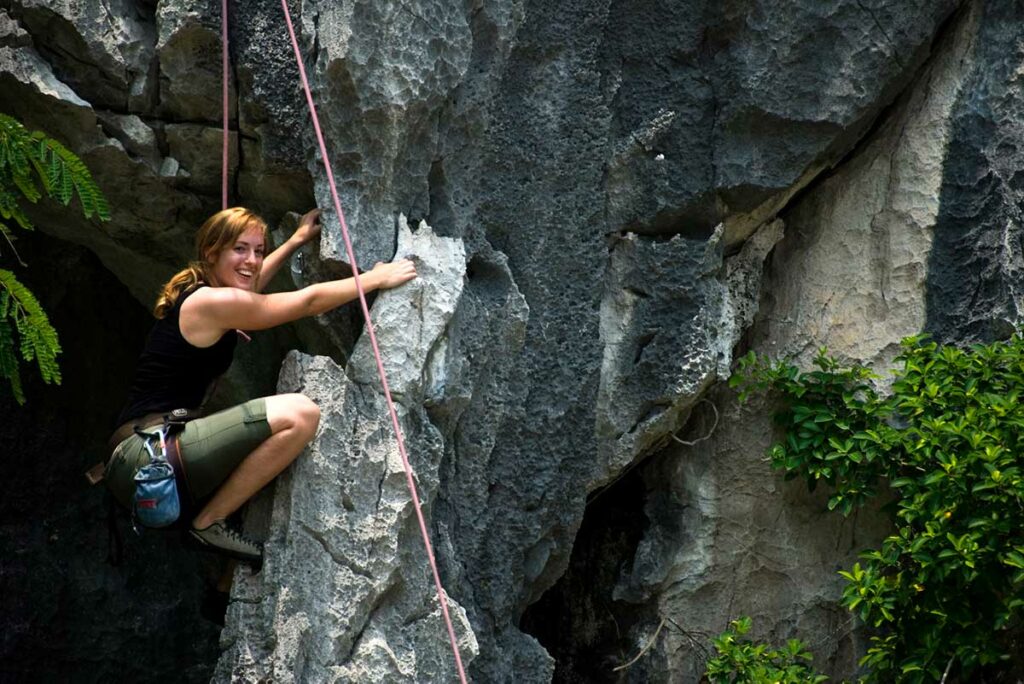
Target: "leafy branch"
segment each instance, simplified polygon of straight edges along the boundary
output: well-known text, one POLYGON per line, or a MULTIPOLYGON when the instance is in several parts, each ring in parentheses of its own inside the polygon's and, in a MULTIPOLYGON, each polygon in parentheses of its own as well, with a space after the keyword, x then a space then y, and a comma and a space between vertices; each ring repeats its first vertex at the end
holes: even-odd
MULTIPOLYGON (((0 113, 0 235, 21 266, 25 266, 14 245, 16 238, 11 225, 30 231, 35 228, 20 202, 37 203, 44 195, 66 206, 77 196, 84 216, 105 221, 110 219, 109 205, 84 163, 62 144, 39 131, 29 131, 13 117, 0 113)), ((18 402, 25 403, 18 369, 19 357, 14 349, 20 348, 20 358, 27 362, 36 361, 44 382, 59 384, 61 379, 56 357, 61 351, 57 334, 34 295, 16 279, 12 272, 0 268, 0 376, 7 379, 18 402), (15 333, 20 340, 20 345, 15 343, 15 333)))
POLYGON ((882 397, 871 384, 872 373, 864 367, 843 368, 823 351, 816 360, 816 370, 804 372, 784 362, 772 363, 748 354, 730 383, 743 393, 771 390, 783 399, 783 407, 776 415, 785 437, 768 452, 774 466, 813 485, 823 482, 832 489, 828 506, 847 514, 885 491, 896 531, 841 575, 846 581, 842 603, 877 630, 861 663, 870 669, 869 681, 932 682, 947 678, 955 662, 958 677, 966 678, 981 667, 997 665, 1008 657, 1014 635, 1024 628, 1024 401, 1024 340, 1019 333, 1007 341, 961 349, 917 337, 904 340, 890 393, 882 397))
POLYGON ((0 374, 8 379, 17 401, 21 404, 25 401, 21 386, 16 352, 12 332, 16 330, 20 338, 21 358, 27 362, 36 361, 44 382, 60 384, 61 376, 56 357, 61 351, 57 333, 34 295, 16 279, 12 272, 0 268, 0 340, 0 374))
POLYGON ((743 617, 731 622, 728 629, 714 640, 716 655, 707 662, 705 677, 712 684, 820 684, 829 678, 814 671, 811 664, 812 656, 800 640, 791 638, 783 648, 775 649, 764 643, 757 643, 745 638, 753 625, 750 617, 743 617))

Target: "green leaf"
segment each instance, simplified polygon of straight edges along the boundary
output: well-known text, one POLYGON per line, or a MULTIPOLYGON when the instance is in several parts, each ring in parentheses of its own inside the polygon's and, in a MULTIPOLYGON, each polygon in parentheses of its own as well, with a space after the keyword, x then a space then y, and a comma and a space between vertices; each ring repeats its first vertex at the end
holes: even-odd
POLYGON ((24 403, 16 359, 13 355, 15 332, 20 339, 21 356, 26 361, 35 360, 44 382, 60 384, 61 376, 56 357, 61 351, 57 333, 33 294, 18 281, 12 272, 0 268, 0 310, 5 314, 0 319, 0 375, 7 379, 16 398, 20 403, 24 403))

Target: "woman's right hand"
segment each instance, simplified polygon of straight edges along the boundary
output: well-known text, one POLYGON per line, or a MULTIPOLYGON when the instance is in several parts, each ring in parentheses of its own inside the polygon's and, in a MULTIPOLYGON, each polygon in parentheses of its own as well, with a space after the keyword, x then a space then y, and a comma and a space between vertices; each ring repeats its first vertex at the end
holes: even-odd
POLYGON ((390 289, 401 285, 417 277, 415 263, 406 257, 397 261, 388 263, 378 262, 369 273, 376 283, 378 289, 390 289))

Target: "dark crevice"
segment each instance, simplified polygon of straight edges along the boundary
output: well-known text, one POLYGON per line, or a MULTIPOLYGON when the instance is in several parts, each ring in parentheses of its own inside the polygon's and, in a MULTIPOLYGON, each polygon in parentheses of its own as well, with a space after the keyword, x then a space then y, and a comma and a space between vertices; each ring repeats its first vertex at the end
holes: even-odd
POLYGON ((889 46, 891 53, 893 59, 901 69, 905 66, 898 53, 896 44, 885 30, 875 14, 870 8, 866 7, 861 0, 857 0, 856 5, 870 17, 878 30, 885 40, 885 43, 889 46))
POLYGON ((212 560, 182 550, 176 533, 133 534, 124 520, 119 523, 124 543, 123 564, 115 568, 104 564, 108 546, 103 486, 87 487, 80 473, 110 455, 106 443, 131 381, 132 364, 143 344, 153 318, 91 251, 39 231, 19 233, 18 249, 32 267, 16 270, 18 279, 34 291, 60 336, 65 351, 58 357, 64 378, 60 386, 42 384, 37 369, 25 365, 21 372, 28 403, 18 406, 8 391, 0 390, 0 434, 8 460, 0 486, 0 508, 4 606, 0 647, 0 681, 153 681, 209 682, 217 656, 220 629, 199 616, 205 574, 210 585, 224 568, 212 560))
POLYGON ((639 363, 647 346, 652 342, 657 335, 657 332, 650 332, 642 335, 637 339, 637 348, 634 357, 633 363, 635 365, 639 363))
POLYGON ((606 489, 610 495, 594 499, 585 510, 566 571, 562 578, 525 611, 520 621, 519 628, 535 637, 556 661, 553 683, 574 684, 631 681, 644 668, 640 663, 627 671, 615 672, 613 668, 628 661, 636 652, 636 639, 631 631, 646 624, 647 610, 640 605, 614 599, 613 593, 620 576, 631 569, 635 552, 648 524, 644 510, 646 490, 640 470, 635 470, 606 489))
POLYGON ((651 294, 645 291, 635 287, 628 286, 623 288, 626 292, 632 295, 642 299, 647 299, 651 298, 651 294))
POLYGON ((429 207, 426 218, 428 224, 440 235, 447 235, 454 224, 452 208, 448 192, 448 184, 444 168, 444 158, 437 158, 432 163, 427 177, 428 185, 429 207))

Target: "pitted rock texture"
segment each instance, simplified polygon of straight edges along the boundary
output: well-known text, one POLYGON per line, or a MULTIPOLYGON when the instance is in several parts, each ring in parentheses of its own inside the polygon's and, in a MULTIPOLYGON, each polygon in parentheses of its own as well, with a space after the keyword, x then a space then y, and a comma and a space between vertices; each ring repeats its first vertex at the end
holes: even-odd
POLYGON ((612 248, 607 276, 607 293, 601 304, 601 340, 604 346, 595 430, 600 442, 599 455, 609 462, 600 470, 614 474, 651 449, 650 435, 661 438, 678 430, 684 423, 684 413, 716 377, 715 341, 723 332, 712 326, 720 321, 725 287, 717 276, 722 265, 721 228, 708 240, 690 240, 678 235, 663 242, 643 240, 629 233, 612 248))
MULTIPOLYGON (((269 518, 264 566, 260 574, 238 573, 215 681, 446 681, 455 677, 454 657, 443 634, 444 626, 398 447, 389 422, 379 420, 388 413, 368 338, 362 337, 345 370, 327 358, 290 354, 282 371, 281 391, 301 391, 320 405, 323 416, 318 436, 296 464, 276 482, 269 518)), ((403 219, 399 226, 398 249, 417 261, 418 278, 403 288, 381 293, 374 308, 377 337, 420 497, 427 514, 438 491, 438 469, 443 453, 441 437, 426 415, 423 403, 445 382, 447 329, 463 290, 465 253, 460 240, 435 236, 424 222, 413 234, 403 219)), ((470 663, 478 646, 461 606, 449 601, 464 663, 470 663)))
MULTIPOLYGON (((772 501, 773 475, 735 459, 756 459, 768 441, 767 406, 747 415, 719 388, 736 344, 799 357, 824 343, 846 357, 883 365, 898 337, 927 328, 950 340, 996 335, 1015 320, 1020 271, 1018 165, 1020 37, 1011 30, 1020 2, 838 0, 779 4, 760 0, 652 2, 516 0, 466 4, 308 0, 291 6, 361 266, 393 256, 402 213, 465 245, 465 282, 438 344, 415 363, 392 362, 397 377, 411 370, 415 388, 402 404, 433 492, 429 523, 446 586, 480 642, 470 675, 478 681, 548 681, 557 668, 541 643, 520 629, 520 618, 565 573, 589 495, 625 474, 658 485, 650 501, 637 503, 649 525, 627 572, 602 571, 610 601, 640 601, 618 645, 629 653, 649 638, 663 618, 707 616, 701 630, 725 627, 730 597, 777 586, 789 573, 808 590, 781 593, 756 614, 766 633, 789 635, 794 624, 831 633, 837 590, 825 543, 858 544, 871 529, 837 528, 793 489, 772 501), (689 442, 713 423, 705 395, 721 408, 717 437, 646 462, 693 413, 689 442), (757 499, 771 500, 787 531, 786 543, 771 547, 772 526, 755 517, 757 499), (619 300, 632 280, 653 288, 651 298, 624 306, 619 300)), ((90 248, 138 300, 149 304, 157 286, 188 257, 192 231, 219 206, 219 7, 210 0, 120 1, 96 5, 8 0, 0 17, 0 94, 18 118, 65 140, 90 165, 116 210, 113 222, 94 227, 59 207, 41 204, 33 213, 43 231, 90 248)), ((304 278, 345 272, 339 236, 276 2, 261 0, 233 5, 231 147, 239 166, 232 180, 232 201, 261 210, 275 226, 283 213, 320 201, 328 228, 304 278)), ((254 604, 235 603, 232 641, 218 672, 285 671, 314 631, 340 639, 310 648, 310 663, 345 662, 337 676, 442 671, 443 630, 402 636, 391 617, 432 606, 410 585, 352 607, 367 626, 360 640, 319 616, 315 593, 292 573, 294 599, 273 599, 291 619, 277 624, 254 604)), ((631 676, 694 678, 698 662, 671 650, 684 639, 670 629, 631 676)), ((329 395, 323 382, 353 383, 364 361, 340 371, 319 360, 290 365, 290 385, 329 395)), ((235 383, 253 388, 275 371, 281 337, 235 370, 235 383)), ((333 357, 345 361, 352 350, 351 315, 322 318, 333 357)), ((833 672, 846 677, 858 646, 851 636, 818 647, 833 672)), ((358 435, 381 440, 388 420, 376 410, 359 414, 358 435)), ((308 531, 295 529, 289 543, 320 550, 319 573, 336 564, 308 531)), ((313 446, 314 463, 352 448, 341 438, 313 446)), ((316 489, 300 466, 282 483, 300 492, 316 489)), ((389 562, 418 547, 403 536, 389 562)), ((284 494, 274 524, 286 529, 284 494)), ((366 554, 357 541, 336 556, 366 554)), ((595 615, 587 630, 614 629, 595 615)), ((300 561, 280 536, 280 553, 300 561)))
POLYGON ((927 331, 940 341, 989 341, 1006 337, 1021 323, 1024 288, 1024 141, 1024 41, 1017 27, 1024 12, 1020 2, 1000 0, 983 4, 968 75, 950 116, 950 138, 939 197, 940 212, 934 227, 935 246, 928 264, 927 331))

